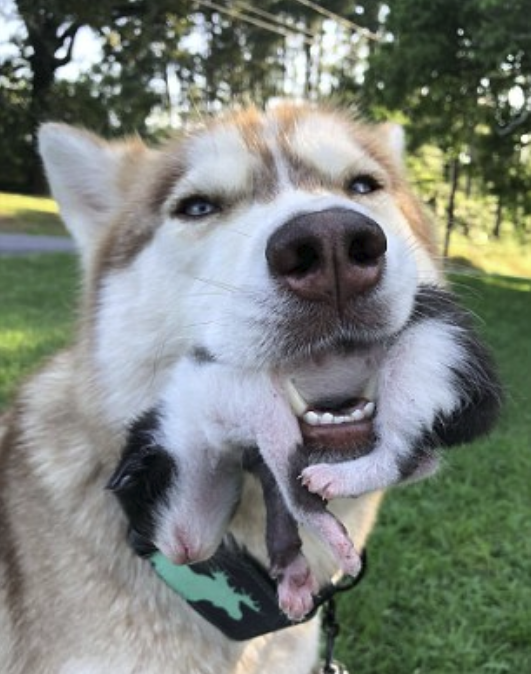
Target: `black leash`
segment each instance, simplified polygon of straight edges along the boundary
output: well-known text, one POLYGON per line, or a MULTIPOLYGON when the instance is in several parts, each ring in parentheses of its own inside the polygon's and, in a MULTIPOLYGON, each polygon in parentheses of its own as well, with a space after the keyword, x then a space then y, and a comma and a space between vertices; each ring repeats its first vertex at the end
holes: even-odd
POLYGON ((324 661, 319 671, 319 674, 348 674, 346 668, 340 663, 334 659, 335 642, 340 631, 340 627, 335 615, 335 601, 332 597, 325 605, 323 611, 322 628, 326 639, 325 648, 324 661))
POLYGON ((358 585, 364 576, 367 566, 367 560, 365 550, 362 555, 362 565, 361 570, 356 578, 349 577, 345 577, 338 584, 334 586, 334 593, 322 604, 323 608, 322 617, 322 629, 325 637, 324 660, 319 670, 319 674, 348 674, 346 667, 334 658, 336 640, 340 632, 340 625, 336 617, 336 611, 335 596, 341 592, 347 591, 358 585))

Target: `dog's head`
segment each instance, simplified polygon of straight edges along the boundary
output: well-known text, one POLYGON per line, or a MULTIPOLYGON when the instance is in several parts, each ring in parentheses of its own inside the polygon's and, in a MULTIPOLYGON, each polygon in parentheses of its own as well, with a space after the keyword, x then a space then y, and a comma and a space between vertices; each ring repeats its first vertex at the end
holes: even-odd
POLYGON ((156 149, 148 149, 138 140, 108 144, 88 133, 62 125, 44 125, 39 142, 53 193, 81 250, 85 268, 88 335, 83 344, 97 389, 105 392, 106 412, 114 422, 126 422, 154 404, 173 362, 190 349, 235 366, 296 372, 307 396, 320 397, 319 382, 327 379, 327 368, 340 370, 341 358, 362 355, 353 365, 366 385, 371 356, 380 344, 401 330, 410 317, 418 283, 438 283, 439 275, 430 226, 404 179, 401 131, 393 125, 364 125, 345 113, 311 106, 283 105, 264 113, 251 109, 224 116, 156 149))

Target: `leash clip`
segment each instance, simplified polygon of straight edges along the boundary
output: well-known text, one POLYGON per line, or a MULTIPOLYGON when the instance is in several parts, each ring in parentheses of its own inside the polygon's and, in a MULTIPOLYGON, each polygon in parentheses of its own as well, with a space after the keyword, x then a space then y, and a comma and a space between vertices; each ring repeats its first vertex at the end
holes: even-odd
POLYGON ((335 642, 340 630, 339 624, 336 619, 335 610, 335 601, 331 597, 326 603, 323 610, 323 616, 322 625, 326 638, 324 662, 319 670, 319 674, 349 674, 344 665, 335 660, 333 656, 334 654, 335 642))

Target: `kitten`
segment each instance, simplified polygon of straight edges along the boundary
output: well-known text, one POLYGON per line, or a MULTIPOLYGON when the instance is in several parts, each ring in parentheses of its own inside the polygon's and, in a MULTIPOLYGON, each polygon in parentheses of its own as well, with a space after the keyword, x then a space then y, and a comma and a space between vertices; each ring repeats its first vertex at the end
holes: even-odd
MULTIPOLYGON (((355 352, 340 356, 341 369, 363 379, 371 375, 376 382, 375 401, 358 400, 347 419, 348 405, 328 400, 326 413, 307 403, 294 390, 297 374, 234 370, 199 349, 176 365, 158 407, 131 427, 128 444, 110 485, 117 494, 130 521, 137 552, 146 544, 153 544, 178 565, 211 557, 222 539, 240 494, 243 461, 262 483, 267 513, 267 544, 273 575, 278 578, 279 607, 292 619, 300 619, 312 609, 317 583, 302 552, 297 525, 302 525, 319 537, 334 555, 343 573, 355 575, 360 571, 360 557, 341 522, 325 507, 328 500, 339 497, 351 497, 429 475, 439 467, 437 448, 467 442, 490 429, 497 415, 501 394, 490 356, 476 335, 468 315, 449 292, 433 287, 420 287, 411 317, 405 328, 389 342, 371 347, 371 357, 355 352), (363 449, 357 444, 333 449, 325 446, 326 428, 331 423, 370 429, 363 449), (255 446, 259 453, 244 452, 243 448, 255 446), (369 412, 356 421, 361 407, 369 412), (376 366, 375 373, 363 371, 376 366)), ((322 365, 317 377, 335 375, 328 361, 322 365)))

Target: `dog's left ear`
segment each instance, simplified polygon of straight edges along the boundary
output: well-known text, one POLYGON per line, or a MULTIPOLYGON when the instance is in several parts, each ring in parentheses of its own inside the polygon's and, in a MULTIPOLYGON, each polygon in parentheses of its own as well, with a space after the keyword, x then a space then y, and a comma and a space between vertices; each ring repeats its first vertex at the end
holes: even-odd
POLYGON ((394 122, 384 122, 380 127, 384 134, 389 148, 397 164, 401 166, 404 162, 405 150, 406 143, 405 132, 403 126, 394 122))
POLYGON ((58 204, 64 221, 74 238, 86 264, 102 233, 123 201, 123 185, 128 183, 123 170, 128 165, 135 164, 147 150, 139 139, 121 143, 110 143, 87 131, 64 124, 46 123, 39 130, 39 150, 42 157, 52 193, 58 204))

